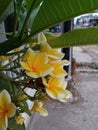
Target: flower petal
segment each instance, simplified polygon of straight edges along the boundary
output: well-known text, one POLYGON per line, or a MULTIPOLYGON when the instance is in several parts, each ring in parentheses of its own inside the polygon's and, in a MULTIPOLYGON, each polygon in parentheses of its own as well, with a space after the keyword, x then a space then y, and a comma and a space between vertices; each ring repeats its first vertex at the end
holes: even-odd
POLYGON ((59 87, 57 87, 56 86, 55 91, 57 95, 57 99, 64 98, 65 96, 65 90, 59 87))
POLYGON ((44 116, 48 116, 48 113, 46 109, 42 108, 40 109, 39 109, 36 111, 40 113, 40 115, 44 116))
POLYGON ((0 107, 6 108, 8 103, 12 102, 11 101, 11 98, 9 94, 6 90, 3 90, 0 94, 0 107))
POLYGON ((48 84, 46 78, 42 77, 42 82, 47 88, 48 86, 48 84))
POLYGON ((28 65, 28 64, 24 62, 20 62, 21 65, 23 69, 30 71, 31 69, 28 65))
POLYGON ((33 66, 39 66, 45 64, 47 64, 48 60, 48 56, 44 53, 39 53, 36 57, 36 58, 33 64, 35 65, 33 66))
POLYGON ((41 51, 42 52, 43 52, 47 53, 50 58, 59 59, 63 58, 64 56, 65 55, 57 50, 59 49, 52 49, 52 47, 46 42, 42 42, 40 43, 41 51))
POLYGON ((31 69, 32 67, 32 66, 36 57, 36 55, 32 49, 30 48, 28 49, 27 62, 30 67, 31 69))
POLYGON ((62 78, 50 77, 49 82, 48 83, 50 87, 54 87, 52 86, 56 87, 61 86, 63 84, 64 80, 64 78, 62 78))
POLYGON ((49 90, 51 89, 46 88, 46 91, 49 96, 54 99, 57 99, 57 93, 54 91, 49 90))
POLYGON ((8 113, 8 117, 13 117, 15 115, 16 111, 16 107, 13 103, 9 103, 8 106, 8 111, 9 109, 8 113))
POLYGON ((23 56, 22 59, 23 61, 27 61, 28 58, 34 58, 34 53, 32 49, 30 47, 23 56))
POLYGON ((50 75, 58 78, 63 77, 68 75, 68 73, 62 68, 53 68, 55 69, 51 72, 53 73, 50 73, 50 75))
POLYGON ((67 102, 68 101, 66 97, 62 98, 57 99, 62 102, 67 102))
POLYGON ((40 71, 41 69, 40 76, 42 77, 47 76, 53 69, 51 65, 48 64, 44 64, 46 65, 41 66, 40 71))
POLYGON ((72 98, 72 93, 70 91, 65 89, 65 94, 67 99, 72 98))
POLYGON ((67 81, 64 81, 60 87, 64 89, 66 89, 67 85, 67 81))
POLYGON ((0 118, 0 130, 6 130, 8 125, 8 121, 7 116, 0 118))
POLYGON ((41 32, 38 36, 38 42, 41 43, 46 43, 47 41, 47 40, 44 34, 42 33, 41 32))
POLYGON ((41 76, 37 73, 30 71, 26 71, 26 74, 31 77, 33 78, 37 78, 41 76))

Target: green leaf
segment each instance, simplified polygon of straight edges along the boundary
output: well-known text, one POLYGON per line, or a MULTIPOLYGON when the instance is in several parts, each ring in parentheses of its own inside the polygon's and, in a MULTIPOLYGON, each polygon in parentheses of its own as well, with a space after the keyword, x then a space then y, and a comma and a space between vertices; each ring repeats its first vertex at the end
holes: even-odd
POLYGON ((15 119, 15 117, 11 118, 9 118, 8 123, 8 130, 25 130, 25 125, 24 124, 22 125, 17 125, 15 119))
POLYGON ((22 28, 27 15, 27 14, 26 10, 25 12, 21 14, 19 25, 19 30, 20 32, 22 28))
POLYGON ((32 23, 33 25, 34 20, 38 13, 40 9, 41 5, 39 5, 39 6, 35 8, 32 12, 30 16, 30 18, 28 22, 28 26, 31 30, 32 26, 32 23))
POLYGON ((57 24, 58 23, 65 21, 81 14, 89 12, 93 10, 98 9, 98 0, 57 0, 59 1, 55 0, 48 0, 44 1, 42 6, 41 7, 39 12, 32 26, 32 33, 31 35, 37 34, 36 33, 48 28, 52 26, 57 24))
POLYGON ((46 0, 26 0, 27 10, 29 10, 33 2, 35 1, 34 8, 34 9, 39 6, 40 3, 46 0))
POLYGON ((10 92, 9 85, 8 81, 2 77, 0 77, 0 90, 1 92, 4 88, 5 89, 10 92))
MULTIPOLYGON (((13 39, 8 40, 2 43, 0 43, 0 55, 3 54, 4 54, 11 50, 24 44, 26 43, 23 41, 26 41, 30 39, 37 34, 45 29, 46 29, 58 23, 65 21, 81 14, 89 12, 98 8, 98 0, 80 0, 58 0, 60 1, 55 0, 36 0, 33 9, 34 9, 39 5, 41 1, 43 1, 43 3, 38 13, 33 22, 32 29, 32 33, 28 36, 25 39, 21 40, 16 37, 16 41, 15 42, 15 38, 13 39)), ((28 21, 27 19, 23 27, 25 28, 28 21)), ((22 29, 22 33, 21 34, 26 30, 24 29, 22 29)), ((61 47, 60 43, 58 46, 61 47)), ((67 44, 62 45, 64 46, 67 44)), ((86 42, 82 43, 85 44, 85 43, 86 42)), ((30 3, 29 6, 30 8, 30 3)), ((70 45, 69 43, 68 46, 70 45)), ((30 17, 30 14, 29 15, 30 17)), ((21 38, 21 35, 20 36, 21 38)))
POLYGON ((26 0, 27 10, 29 10, 31 6, 31 4, 35 1, 33 0, 26 0))
POLYGON ((17 0, 15 1, 16 7, 16 13, 19 14, 22 6, 23 5, 23 1, 25 0, 17 0))
POLYGON ((94 27, 96 28, 89 28, 81 29, 73 30, 62 35, 58 37, 48 40, 48 43, 54 48, 58 48, 69 47, 73 46, 86 45, 91 45, 98 44, 98 28, 94 27))
POLYGON ((4 20, 5 20, 8 15, 9 15, 14 11, 13 0, 6 0, 6 2, 3 1, 5 0, 0 0, 0 23, 4 20))
POLYGON ((3 42, 4 43, 0 43, 0 55, 6 54, 7 52, 14 49, 15 48, 19 48, 17 47, 21 46, 21 40, 17 37, 13 38, 12 38, 3 42))

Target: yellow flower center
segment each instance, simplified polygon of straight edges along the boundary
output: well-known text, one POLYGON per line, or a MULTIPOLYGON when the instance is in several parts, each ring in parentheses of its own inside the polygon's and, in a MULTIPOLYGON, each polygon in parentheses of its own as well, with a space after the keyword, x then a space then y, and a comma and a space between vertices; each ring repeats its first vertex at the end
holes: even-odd
POLYGON ((0 118, 5 117, 7 114, 9 110, 7 109, 9 108, 4 108, 0 107, 0 118))

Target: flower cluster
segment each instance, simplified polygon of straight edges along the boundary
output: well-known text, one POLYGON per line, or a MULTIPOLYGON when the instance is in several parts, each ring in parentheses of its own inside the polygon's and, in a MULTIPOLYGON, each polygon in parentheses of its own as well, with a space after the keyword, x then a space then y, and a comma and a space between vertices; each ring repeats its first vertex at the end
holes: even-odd
POLYGON ((38 35, 38 44, 40 45, 40 49, 35 51, 29 45, 29 47, 23 55, 18 55, 16 59, 12 57, 11 56, 12 62, 11 60, 12 65, 14 62, 14 67, 13 65, 9 67, 10 63, 4 64, 1 70, 3 72, 2 74, 4 78, 9 80, 9 83, 10 89, 9 94, 6 90, 2 90, 0 94, 0 128, 2 128, 2 130, 6 130, 8 126, 8 118, 14 117, 15 120, 17 125, 23 125, 25 120, 24 119, 22 115, 25 111, 29 116, 33 112, 37 112, 41 115, 43 116, 47 116, 48 114, 47 110, 43 107, 43 102, 46 100, 52 99, 57 100, 63 102, 67 102, 69 98, 73 97, 72 96, 71 92, 67 89, 67 81, 65 81, 65 77, 67 73, 63 68, 64 66, 68 66, 70 62, 66 60, 62 60, 62 59, 64 55, 61 51, 57 49, 53 49, 47 42, 47 40, 44 34, 42 33, 38 35), (15 72, 14 77, 9 76, 5 76, 5 71, 11 71, 13 75, 15 72), (28 105, 28 101, 29 101, 33 102, 31 106, 28 105), (5 69, 6 65, 9 68, 5 69), (31 91, 29 94, 28 90, 30 90, 31 91), (13 103, 11 103, 11 98, 12 100, 13 103))

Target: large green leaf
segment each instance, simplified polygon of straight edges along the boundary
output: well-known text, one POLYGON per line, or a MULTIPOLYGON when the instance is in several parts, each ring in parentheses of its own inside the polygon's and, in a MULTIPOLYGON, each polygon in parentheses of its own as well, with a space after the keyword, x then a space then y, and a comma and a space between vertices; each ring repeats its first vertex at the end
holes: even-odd
POLYGON ((94 28, 80 29, 74 30, 66 33, 58 37, 50 39, 50 41, 48 38, 48 42, 52 47, 56 48, 63 47, 61 48, 66 47, 74 46, 85 45, 89 45, 98 44, 98 28, 94 27, 96 28, 94 28))
MULTIPOLYGON (((60 1, 54 0, 43 0, 44 1, 38 13, 33 22, 32 27, 32 31, 29 37, 25 37, 27 38, 21 40, 17 38, 16 37, 17 41, 14 40, 16 39, 5 41, 7 42, 0 43, 0 54, 4 54, 9 51, 24 44, 24 41, 26 41, 31 38, 38 33, 49 27, 54 25, 60 22, 65 21, 72 18, 73 17, 74 17, 81 14, 86 13, 90 11, 94 10, 98 8, 98 0, 93 0, 95 1, 91 0, 58 0, 60 1), (6 45, 6 49, 4 49, 5 47, 6 45)), ((36 5, 39 5, 42 0, 37 0, 36 1, 34 8, 38 6, 36 5)), ((60 43, 59 46, 60 47, 61 47, 60 43)))
POLYGON ((4 3, 4 0, 0 0, 0 24, 4 19, 5 21, 5 18, 13 12, 14 8, 13 4, 13 0, 6 0, 4 3))
POLYGON ((34 4, 34 9, 39 6, 40 3, 46 0, 26 0, 27 10, 29 10, 33 2, 34 4))
POLYGON ((47 0, 45 1, 44 1, 42 6, 41 7, 39 12, 32 26, 32 30, 33 30, 31 35, 41 31, 54 25, 63 21, 65 21, 81 14, 86 13, 93 10, 98 9, 98 0, 57 0, 59 1, 55 0, 47 0))

